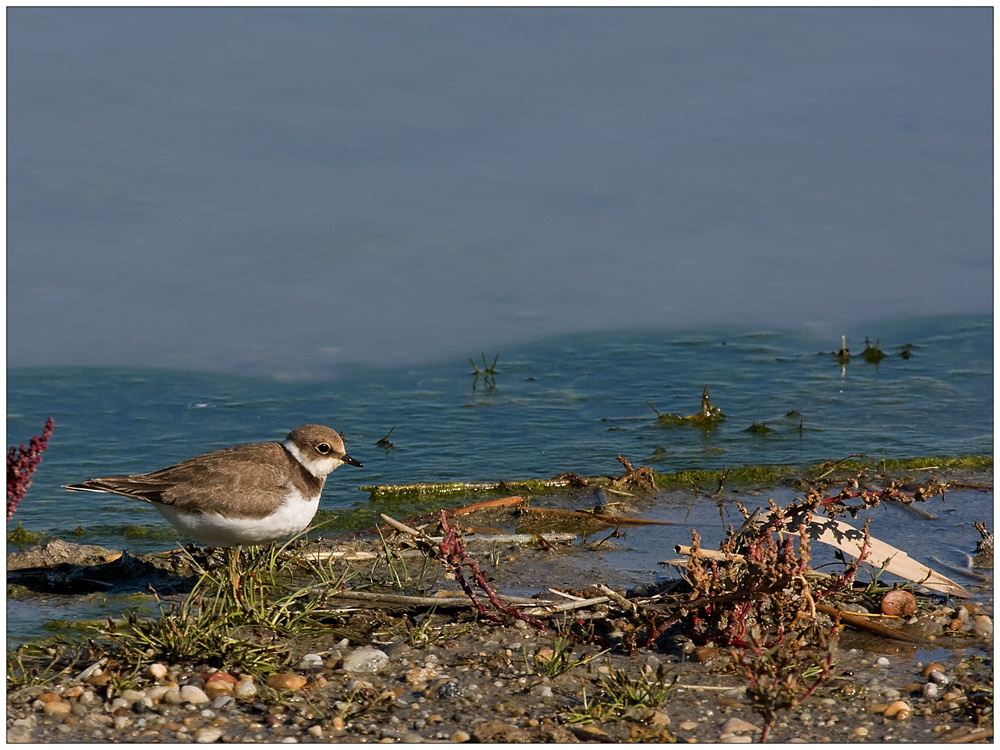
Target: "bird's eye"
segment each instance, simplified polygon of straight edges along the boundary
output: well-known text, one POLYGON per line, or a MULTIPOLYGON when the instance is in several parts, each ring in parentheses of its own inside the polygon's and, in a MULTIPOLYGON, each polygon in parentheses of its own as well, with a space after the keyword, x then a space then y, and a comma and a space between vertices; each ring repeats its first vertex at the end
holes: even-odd
POLYGON ((331 448, 327 443, 322 443, 316 446, 316 451, 322 455, 325 455, 331 452, 331 448))

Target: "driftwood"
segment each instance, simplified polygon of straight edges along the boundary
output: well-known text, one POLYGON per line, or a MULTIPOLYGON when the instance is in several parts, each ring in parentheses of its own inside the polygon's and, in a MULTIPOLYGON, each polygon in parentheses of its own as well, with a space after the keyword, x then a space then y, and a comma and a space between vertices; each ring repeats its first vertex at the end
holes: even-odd
POLYGON ((869 619, 862 613, 857 613, 839 609, 820 603, 815 603, 816 611, 826 614, 831 617, 839 617, 841 622, 876 635, 915 644, 927 646, 933 646, 934 642, 926 638, 901 631, 869 619))

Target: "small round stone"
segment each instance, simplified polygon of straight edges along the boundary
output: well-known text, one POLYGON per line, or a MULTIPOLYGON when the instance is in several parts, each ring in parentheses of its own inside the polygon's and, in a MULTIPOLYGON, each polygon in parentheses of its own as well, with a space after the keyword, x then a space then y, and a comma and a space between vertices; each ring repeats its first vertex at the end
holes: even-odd
POLYGON ((299 669, 317 669, 323 667, 323 658, 318 654, 310 653, 304 655, 298 666, 299 669))
POLYGON ((467 732, 463 730, 458 730, 453 732, 450 739, 456 743, 463 743, 471 741, 471 735, 467 732))
POLYGON ((356 649, 343 658, 342 668, 347 672, 376 673, 389 663, 389 656, 378 649, 366 646, 356 649))
POLYGON ((206 703, 210 700, 208 696, 200 687, 193 685, 185 685, 180 690, 180 697, 183 702, 194 704, 206 703))
POLYGON ((165 665, 157 663, 149 665, 146 671, 146 675, 150 678, 156 680, 163 679, 167 674, 167 669, 165 665))
POLYGON ((297 675, 285 673, 277 673, 268 676, 266 682, 267 686, 273 689, 288 690, 300 690, 306 685, 307 680, 297 675))
POLYGON ((211 726, 206 726, 195 730, 194 735, 195 742, 200 743, 213 743, 220 739, 223 733, 222 728, 211 726))
POLYGON ((934 670, 929 673, 928 678, 934 683, 941 685, 945 685, 950 682, 949 678, 941 671, 937 670, 934 670))
POLYGON ((985 639, 992 639, 993 635, 993 623, 990 617, 983 615, 979 615, 974 618, 973 623, 973 632, 978 636, 985 639))
POLYGON ((65 715, 70 713, 72 709, 71 704, 60 699, 45 702, 43 708, 44 713, 48 715, 65 715))
POLYGON ((437 693, 438 697, 442 699, 449 700, 463 696, 463 687, 456 681, 452 680, 443 684, 438 688, 437 693))
POLYGON ((234 690, 234 695, 241 700, 249 699, 256 695, 257 689, 252 679, 245 678, 236 683, 234 690))

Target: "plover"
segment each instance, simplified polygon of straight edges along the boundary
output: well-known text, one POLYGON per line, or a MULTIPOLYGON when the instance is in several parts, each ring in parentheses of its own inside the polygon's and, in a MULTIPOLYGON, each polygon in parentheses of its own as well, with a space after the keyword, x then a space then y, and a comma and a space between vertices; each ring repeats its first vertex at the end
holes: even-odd
POLYGON ((176 530, 207 546, 218 547, 263 544, 287 538, 305 529, 317 511, 326 476, 342 464, 363 465, 347 454, 340 434, 328 427, 311 424, 296 428, 281 442, 266 442, 246 444, 201 455, 151 473, 97 478, 64 487, 70 490, 110 493, 146 501, 153 505, 176 530))

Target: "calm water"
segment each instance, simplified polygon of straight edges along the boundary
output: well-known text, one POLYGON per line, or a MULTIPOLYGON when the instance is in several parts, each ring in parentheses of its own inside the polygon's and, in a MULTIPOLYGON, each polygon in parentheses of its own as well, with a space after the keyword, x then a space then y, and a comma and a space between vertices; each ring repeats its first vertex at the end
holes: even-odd
MULTIPOLYGON (((515 342, 583 331, 724 325, 812 327, 828 336, 828 325, 913 315, 991 313, 993 242, 993 8, 45 8, 13 7, 7 10, 8 316, 12 322, 7 353, 12 366, 125 365, 266 375, 327 375, 357 360, 386 366, 463 356, 495 343, 512 366, 515 342)), ((505 371, 503 400, 538 393, 514 382, 546 366, 527 361, 525 370, 505 371)), ((655 388, 674 381, 662 367, 655 388)), ((413 388, 404 375, 389 390, 413 388)), ((362 424, 343 424, 357 440, 362 424)), ((213 436, 199 427, 194 443, 213 436)))
MULTIPOLYGON (((568 470, 586 475, 620 474, 617 453, 663 472, 755 464, 804 464, 858 453, 891 458, 942 455, 993 454, 991 318, 948 317, 882 324, 869 332, 888 355, 877 367, 862 361, 863 337, 847 339, 855 358, 843 371, 829 352, 839 346, 839 336, 826 340, 785 332, 631 332, 571 336, 486 353, 489 363, 499 353, 493 390, 475 381, 467 358, 407 369, 360 371, 332 382, 292 382, 184 372, 118 369, 14 369, 8 373, 8 443, 26 442, 51 414, 57 427, 33 487, 14 518, 28 528, 63 535, 80 525, 92 532, 87 541, 122 545, 121 538, 100 528, 133 524, 166 527, 152 508, 114 496, 67 493, 60 485, 99 475, 149 471, 196 454, 235 443, 278 439, 300 423, 323 422, 345 432, 348 449, 365 468, 342 467, 329 480, 322 508, 348 509, 368 498, 356 488, 368 484, 549 477, 568 470), (713 432, 660 426, 647 401, 664 413, 690 414, 698 411, 704 385, 727 419, 713 432), (754 423, 766 422, 774 431, 763 437, 746 431, 754 423), (391 452, 375 445, 393 427, 391 452), (909 360, 898 356, 905 345, 912 346, 909 360)), ((162 548, 169 542, 129 541, 131 549, 162 548)))

